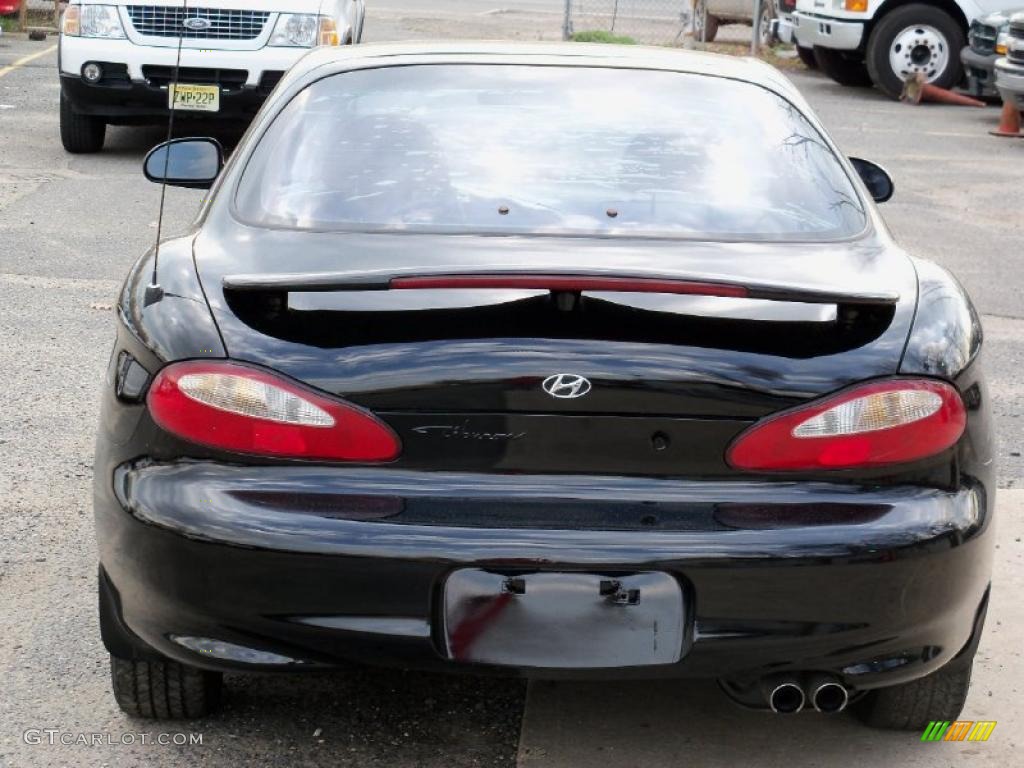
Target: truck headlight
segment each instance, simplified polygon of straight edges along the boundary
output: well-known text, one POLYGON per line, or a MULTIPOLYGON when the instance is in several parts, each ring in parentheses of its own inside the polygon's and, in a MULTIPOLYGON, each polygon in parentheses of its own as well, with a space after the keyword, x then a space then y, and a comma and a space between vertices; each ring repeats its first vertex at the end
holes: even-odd
POLYGON ((122 24, 115 6, 103 5, 82 5, 77 15, 78 17, 77 31, 74 31, 73 15, 69 20, 69 15, 75 6, 69 6, 65 13, 64 26, 65 33, 85 37, 113 39, 122 39, 126 37, 122 24))
POLYGON ((997 39, 994 50, 996 54, 1006 56, 1008 48, 1009 36, 1008 30, 998 33, 997 39))
POLYGON ((338 37, 334 21, 328 17, 311 14, 295 14, 281 13, 278 18, 270 38, 268 45, 282 47, 312 47, 316 45, 338 45, 338 37))
POLYGON ((80 34, 80 6, 76 5, 69 5, 63 12, 61 30, 64 35, 77 36, 80 34))

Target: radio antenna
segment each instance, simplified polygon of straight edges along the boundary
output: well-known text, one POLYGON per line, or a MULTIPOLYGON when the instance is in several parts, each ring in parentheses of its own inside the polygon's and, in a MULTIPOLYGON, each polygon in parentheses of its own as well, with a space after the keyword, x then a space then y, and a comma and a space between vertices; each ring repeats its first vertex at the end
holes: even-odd
MULTIPOLYGON (((164 167, 162 177, 152 274, 150 284, 145 288, 144 306, 148 306, 161 300, 164 296, 164 292, 159 282, 158 269, 163 218, 167 185, 167 175, 169 168, 170 146, 167 146, 164 153, 164 167)), ((179 34, 175 64, 168 92, 169 96, 169 114, 167 136, 168 143, 173 137, 176 97, 176 88, 179 82, 181 58, 184 38, 184 22, 187 12, 187 0, 184 0, 181 9, 181 14, 178 20, 179 34)), ((173 11, 172 7, 168 7, 168 11, 173 11)))

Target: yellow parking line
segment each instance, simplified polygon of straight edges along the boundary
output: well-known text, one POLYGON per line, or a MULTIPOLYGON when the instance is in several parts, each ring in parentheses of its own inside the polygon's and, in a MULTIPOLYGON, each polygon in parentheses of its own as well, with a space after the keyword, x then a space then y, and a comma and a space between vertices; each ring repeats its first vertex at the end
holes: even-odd
POLYGON ((0 78, 32 61, 56 50, 58 46, 55 44, 46 49, 21 58, 17 60, 8 66, 0 67, 0 78))

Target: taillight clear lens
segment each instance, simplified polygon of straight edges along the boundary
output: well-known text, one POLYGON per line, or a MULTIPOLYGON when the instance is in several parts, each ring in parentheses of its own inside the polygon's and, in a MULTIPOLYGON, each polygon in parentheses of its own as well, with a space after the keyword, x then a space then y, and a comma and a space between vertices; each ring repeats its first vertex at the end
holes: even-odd
POLYGON ((896 390, 872 394, 839 404, 799 424, 793 431, 793 436, 799 438, 823 437, 856 434, 908 424, 928 417, 937 412, 943 405, 943 398, 937 392, 921 390, 896 390))
POLYGON ((335 421, 326 411, 294 393, 264 381, 255 380, 245 375, 206 372, 187 374, 178 379, 177 386, 184 395, 214 408, 248 417, 298 425, 324 427, 334 426, 335 421))
POLYGON ((147 394, 147 404, 154 419, 163 429, 191 442, 237 452, 281 457, 371 462, 392 460, 401 452, 398 438, 389 427, 371 414, 350 404, 323 395, 270 372, 249 366, 217 361, 191 361, 169 365, 159 372, 147 394))
POLYGON ((757 471, 791 471, 859 468, 903 463, 930 457, 947 449, 960 439, 966 424, 966 413, 960 394, 950 384, 929 380, 896 379, 860 385, 820 401, 770 417, 756 424, 738 437, 728 451, 727 461, 734 468, 757 471))

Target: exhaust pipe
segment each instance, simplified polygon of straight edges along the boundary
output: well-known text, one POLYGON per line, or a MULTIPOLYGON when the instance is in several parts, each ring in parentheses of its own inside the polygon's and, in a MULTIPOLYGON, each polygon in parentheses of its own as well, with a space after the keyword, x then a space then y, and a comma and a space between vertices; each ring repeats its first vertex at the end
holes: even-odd
POLYGON ((803 690, 794 679, 777 679, 766 682, 765 687, 768 703, 772 711, 779 714, 789 714, 799 712, 805 704, 805 695, 803 690))
POLYGON ((835 679, 824 675, 812 676, 808 681, 807 688, 810 700, 815 710, 821 713, 830 714, 841 712, 846 708, 849 698, 848 690, 835 679))

